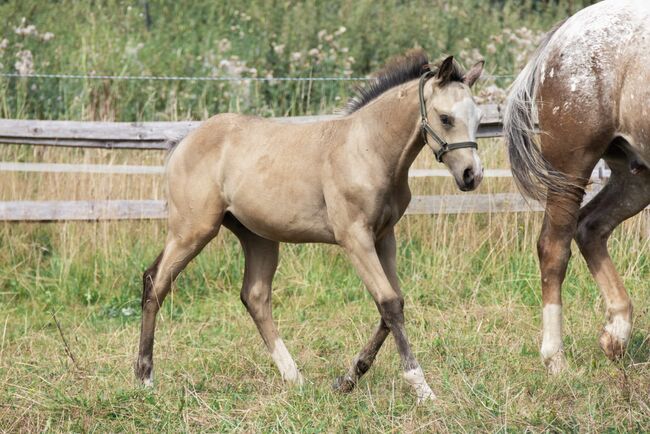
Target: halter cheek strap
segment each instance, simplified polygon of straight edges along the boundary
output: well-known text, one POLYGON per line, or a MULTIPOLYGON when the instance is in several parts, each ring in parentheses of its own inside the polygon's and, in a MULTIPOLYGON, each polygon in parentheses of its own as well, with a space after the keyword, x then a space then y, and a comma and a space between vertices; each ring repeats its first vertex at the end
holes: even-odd
POLYGON ((421 120, 421 133, 425 144, 429 145, 428 140, 428 136, 430 136, 440 145, 440 149, 436 151, 432 149, 438 162, 442 162, 442 157, 447 153, 456 149, 469 148, 478 149, 478 144, 472 141, 448 143, 444 140, 436 133, 428 122, 426 106, 424 96, 424 85, 429 78, 436 73, 432 71, 427 71, 421 76, 419 84, 419 96, 421 120))

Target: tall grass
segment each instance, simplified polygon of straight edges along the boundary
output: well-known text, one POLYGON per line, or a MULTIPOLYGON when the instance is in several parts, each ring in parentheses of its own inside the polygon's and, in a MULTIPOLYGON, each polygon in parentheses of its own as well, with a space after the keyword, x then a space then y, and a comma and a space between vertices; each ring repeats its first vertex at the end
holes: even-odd
MULTIPOLYGON (((6 48, 0 50, 1 71, 59 72, 76 74, 268 77, 363 77, 380 67, 388 58, 416 46, 424 47, 434 59, 447 54, 456 54, 467 66, 479 56, 486 58, 488 71, 493 74, 516 74, 536 41, 535 35, 587 1, 566 2, 457 0, 375 1, 275 1, 267 0, 174 2, 164 1, 131 2, 110 0, 88 3, 69 0, 54 2, 22 0, 0 3, 0 40, 7 39, 6 48), (49 32, 55 36, 45 42, 44 35, 49 32), (144 4, 148 4, 149 20, 145 14, 144 4), (28 51, 32 61, 23 61, 28 51)), ((351 82, 252 83, 136 81, 17 78, 2 80, 0 87, 0 116, 57 119, 162 120, 184 118, 204 118, 217 112, 238 111, 277 116, 320 113, 341 106, 341 100, 349 95, 351 82)), ((494 82, 502 89, 510 82, 507 77, 494 82)))

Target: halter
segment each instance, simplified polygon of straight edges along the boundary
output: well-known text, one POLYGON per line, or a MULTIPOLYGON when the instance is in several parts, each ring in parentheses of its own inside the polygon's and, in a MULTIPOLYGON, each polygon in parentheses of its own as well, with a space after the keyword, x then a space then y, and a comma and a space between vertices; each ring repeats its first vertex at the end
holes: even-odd
POLYGON ((436 73, 433 71, 427 71, 421 76, 419 84, 419 96, 421 119, 421 133, 425 143, 426 144, 431 147, 438 162, 442 162, 442 158, 446 153, 457 149, 468 148, 478 149, 478 144, 472 141, 460 142, 449 144, 438 135, 429 124, 427 117, 427 112, 424 97, 424 86, 427 80, 436 73), (436 151, 429 145, 427 135, 431 136, 440 146, 440 150, 436 151))

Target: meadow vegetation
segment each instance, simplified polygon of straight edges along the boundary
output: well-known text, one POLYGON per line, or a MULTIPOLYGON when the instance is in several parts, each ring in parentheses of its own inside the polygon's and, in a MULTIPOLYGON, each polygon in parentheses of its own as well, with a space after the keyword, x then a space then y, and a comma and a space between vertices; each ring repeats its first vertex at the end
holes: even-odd
MULTIPOLYGON (((343 372, 369 336, 379 316, 374 305, 340 249, 327 245, 283 245, 274 290, 274 315, 286 343, 308 382, 301 390, 285 387, 239 297, 244 258, 235 238, 224 230, 182 274, 161 311, 155 348, 157 388, 145 391, 136 384, 132 371, 139 331, 141 275, 162 248, 166 223, 158 221, 34 224, 0 223, 0 430, 5 431, 353 431, 645 431, 650 429, 650 223, 647 214, 632 219, 612 235, 611 252, 636 305, 632 342, 624 359, 616 364, 606 359, 597 344, 604 308, 595 284, 576 248, 564 288, 565 344, 570 370, 559 377, 548 377, 539 358, 541 297, 534 246, 542 218, 535 213, 405 217, 398 226, 398 264, 406 301, 407 332, 429 382, 440 399, 436 404, 417 408, 409 386, 402 381, 395 345, 389 338, 372 369, 350 396, 331 392, 330 382, 343 372), (66 338, 68 354, 56 322, 66 338)), ((0 3, 0 70, 131 75, 263 76, 367 76, 389 57, 420 44, 435 58, 455 52, 466 65, 481 54, 493 75, 508 75, 521 69, 539 34, 581 2, 478 1, 293 1, 149 2, 150 26, 141 2, 41 2, 26 0, 0 3)), ((340 108, 353 89, 351 82, 148 82, 3 78, 0 82, 0 117, 127 121, 196 119, 227 110, 269 115, 328 113, 340 108)), ((156 175, 33 174, 0 172, 0 200, 163 199, 164 179, 156 175)), ((164 153, 150 151, 68 150, 22 146, 1 146, 1 161, 143 164, 162 165, 164 153)), ((458 194, 451 179, 413 179, 413 194, 458 194)), ((501 140, 482 140, 480 154, 487 168, 508 167, 501 140)), ((486 100, 499 100, 510 78, 485 79, 479 91, 486 100)), ((486 179, 477 193, 515 192, 511 179, 486 179)), ((416 168, 435 168, 435 160, 425 152, 416 161, 416 168)))

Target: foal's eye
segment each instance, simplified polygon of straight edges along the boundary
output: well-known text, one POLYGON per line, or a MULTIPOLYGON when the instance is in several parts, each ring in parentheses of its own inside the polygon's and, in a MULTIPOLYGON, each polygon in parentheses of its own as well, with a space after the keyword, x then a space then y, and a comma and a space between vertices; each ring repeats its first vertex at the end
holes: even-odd
POLYGON ((448 126, 453 126, 453 122, 449 115, 440 115, 440 120, 443 125, 448 126))

